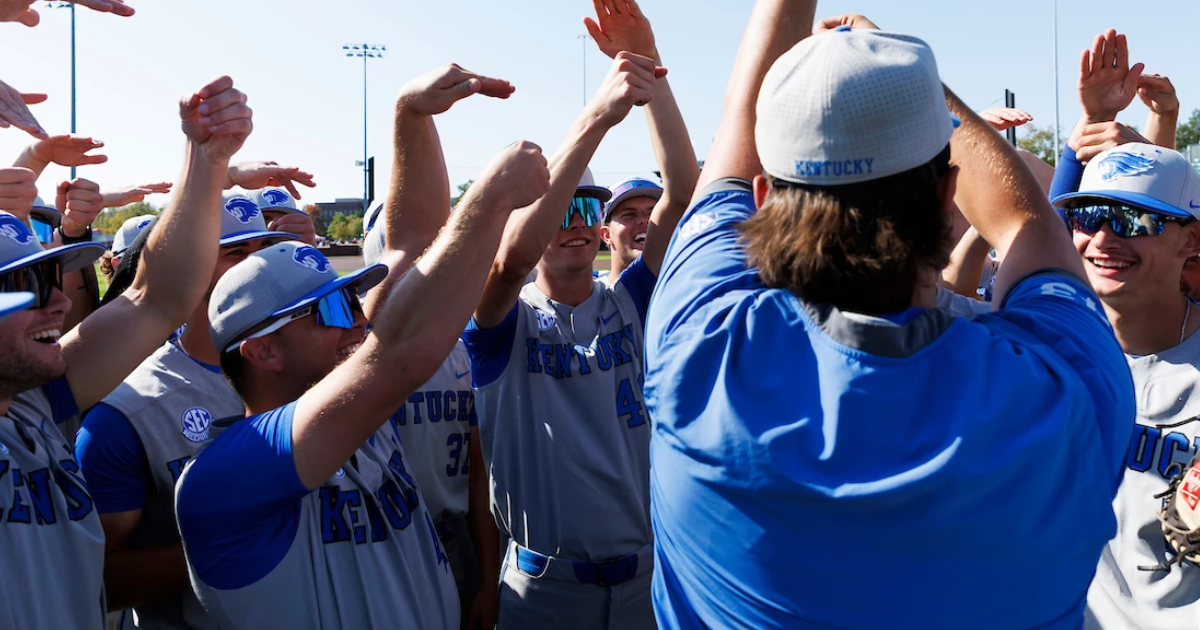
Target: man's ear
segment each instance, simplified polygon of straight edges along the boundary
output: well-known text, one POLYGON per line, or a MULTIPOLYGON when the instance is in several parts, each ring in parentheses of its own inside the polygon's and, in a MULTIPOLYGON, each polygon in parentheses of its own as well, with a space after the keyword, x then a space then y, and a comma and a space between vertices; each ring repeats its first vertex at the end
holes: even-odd
POLYGON ((1200 221, 1194 221, 1185 227, 1186 231, 1186 236, 1181 253, 1182 257, 1189 258, 1200 253, 1200 221))
POLYGON ((947 215, 953 217, 955 213, 959 212, 954 200, 957 188, 957 177, 960 169, 956 166, 951 166, 949 170, 942 177, 938 183, 938 196, 943 208, 947 215))
POLYGON ((770 186, 765 177, 761 175, 756 175, 753 180, 753 191, 755 203, 757 208, 761 209, 764 203, 770 186))
POLYGON ((244 341, 240 346, 240 352, 245 360, 257 369, 276 372, 283 371, 283 360, 278 350, 271 341, 271 336, 244 341))
POLYGON ((600 228, 600 234, 602 239, 608 246, 610 250, 613 248, 613 244, 611 240, 611 230, 609 226, 610 225, 602 224, 600 228))

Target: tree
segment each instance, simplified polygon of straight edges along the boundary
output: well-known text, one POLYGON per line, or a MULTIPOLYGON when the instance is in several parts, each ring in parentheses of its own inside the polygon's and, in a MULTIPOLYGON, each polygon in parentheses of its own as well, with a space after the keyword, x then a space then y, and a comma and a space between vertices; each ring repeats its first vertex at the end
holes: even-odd
POLYGON ((327 232, 327 227, 321 215, 321 211, 319 206, 315 204, 308 204, 302 209, 310 218, 313 224, 314 228, 316 234, 323 237, 328 237, 327 232))
POLYGON ((130 218, 137 216, 150 214, 156 216, 161 210, 143 201, 134 203, 118 208, 106 209, 98 215, 93 223, 93 229, 100 231, 110 235, 115 235, 125 221, 130 218))
MULTIPOLYGON (((1019 137, 1017 142, 1019 147, 1033 154, 1049 164, 1055 165, 1062 152, 1062 146, 1055 148, 1054 143, 1054 130, 1047 127, 1040 128, 1031 124, 1018 128, 1024 137, 1019 137)), ((1060 132, 1060 137, 1064 146, 1068 136, 1060 132)))
POLYGON ((469 188, 473 183, 473 179, 458 185, 457 189, 458 193, 456 196, 452 197, 451 204, 452 207, 456 206, 461 198, 463 197, 469 188))
POLYGON ((326 237, 333 240, 340 241, 350 240, 353 237, 348 236, 348 217, 344 214, 337 214, 329 223, 326 229, 326 237))
POLYGON ((1179 124, 1176 133, 1176 150, 1183 151, 1191 145, 1200 144, 1200 109, 1195 109, 1192 113, 1188 120, 1179 124))

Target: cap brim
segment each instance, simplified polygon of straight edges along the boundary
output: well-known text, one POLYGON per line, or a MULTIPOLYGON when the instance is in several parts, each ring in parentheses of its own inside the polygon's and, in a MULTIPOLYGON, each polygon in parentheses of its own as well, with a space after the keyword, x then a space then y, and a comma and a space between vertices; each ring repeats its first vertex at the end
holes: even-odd
POLYGON ((1181 218, 1198 218, 1195 214, 1142 193, 1114 190, 1110 191, 1083 191, 1062 195, 1053 199, 1053 204, 1056 208, 1067 209, 1074 204, 1067 203, 1073 200, 1086 199, 1106 200, 1140 207, 1155 212, 1181 218))
POLYGON ((606 188, 598 186, 578 186, 575 195, 580 196, 593 197, 599 199, 602 203, 607 202, 612 198, 612 194, 610 190, 606 188))
POLYGON ((643 187, 641 188, 635 188, 613 198, 608 202, 605 208, 605 217, 607 218, 615 208, 625 201, 632 198, 645 197, 657 200, 661 198, 664 193, 662 188, 643 187))
POLYGON ((47 206, 33 206, 30 211, 31 217, 35 217, 50 225, 58 228, 61 224, 61 214, 54 208, 47 206))
POLYGON ((78 243, 50 249, 12 261, 0 267, 1 274, 42 262, 56 260, 61 264, 64 274, 76 271, 96 261, 105 253, 106 249, 98 243, 78 243))
POLYGON ((260 211, 264 213, 269 212, 284 213, 304 215, 308 215, 304 211, 296 208, 286 207, 260 207, 260 211))
POLYGON ((267 319, 272 319, 283 316, 317 302, 323 297, 345 287, 353 287, 360 296, 384 280, 389 272, 386 265, 378 264, 363 268, 331 281, 322 285, 303 297, 273 312, 267 319))
POLYGON ((297 240, 296 234, 278 231, 250 231, 248 232, 236 233, 220 239, 219 246, 224 247, 238 244, 257 239, 272 238, 276 238, 282 240, 297 240))
POLYGON ((0 318, 27 308, 34 302, 34 294, 25 292, 20 292, 16 293, 6 293, 0 294, 0 318))

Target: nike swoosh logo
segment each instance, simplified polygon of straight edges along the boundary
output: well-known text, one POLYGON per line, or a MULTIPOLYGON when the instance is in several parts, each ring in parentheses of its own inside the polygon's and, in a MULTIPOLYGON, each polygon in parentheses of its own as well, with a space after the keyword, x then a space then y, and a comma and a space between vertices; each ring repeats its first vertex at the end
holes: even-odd
POLYGON ((619 311, 613 313, 607 317, 602 317, 602 321, 604 325, 608 324, 610 320, 617 316, 619 313, 619 311))
POLYGON ((1200 205, 1198 205, 1193 202, 1189 201, 1189 207, 1192 209, 1200 209, 1200 205))
POLYGON ((457 373, 456 371, 456 376, 457 380, 462 378, 470 373, 469 369, 468 371, 461 373, 457 373))

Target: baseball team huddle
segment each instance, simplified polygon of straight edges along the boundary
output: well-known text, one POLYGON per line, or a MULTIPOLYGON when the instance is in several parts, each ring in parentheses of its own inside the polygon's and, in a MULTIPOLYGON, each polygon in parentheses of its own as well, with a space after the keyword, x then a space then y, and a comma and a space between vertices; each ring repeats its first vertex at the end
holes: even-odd
MULTIPOLYGON (((272 162, 232 162, 255 125, 245 94, 222 76, 179 101, 185 153, 178 181, 107 191, 84 178, 59 183, 54 204, 37 197, 37 178, 48 165, 98 164, 98 141, 44 131, 26 106, 44 99, 0 84, 0 126, 25 130, 36 139, 0 177, 0 622, 2 629, 775 628, 1200 629, 1200 622, 1200 313, 1200 175, 1174 147, 1180 105, 1170 80, 1131 62, 1127 38, 1110 29, 1081 54, 1078 93, 1084 112, 1054 168, 996 133, 1031 120, 1022 110, 971 111, 942 81, 929 45, 851 14, 816 21, 817 0, 756 0, 732 69, 719 128, 701 170, 648 20, 635 0, 594 0, 588 34, 613 64, 554 152, 521 140, 499 152, 454 205, 435 118, 468 97, 510 98, 513 84, 450 64, 406 83, 395 102, 391 185, 364 218, 364 268, 341 275, 321 251, 295 185, 314 186, 312 174, 272 162), (645 114, 662 184, 639 177, 599 187, 587 166, 606 134, 638 108, 645 114), (173 195, 163 213, 126 220, 109 250, 91 241, 96 215, 158 191, 173 195), (1142 132, 1115 120, 1138 97, 1151 112, 1142 132), (592 272, 602 241, 613 254, 607 276, 592 272), (96 262, 110 283, 99 295, 96 262)), ((0 21, 38 24, 31 0, 0 0, 0 21)), ((75 5, 127 17, 135 12, 121 0, 76 0, 75 5)))

